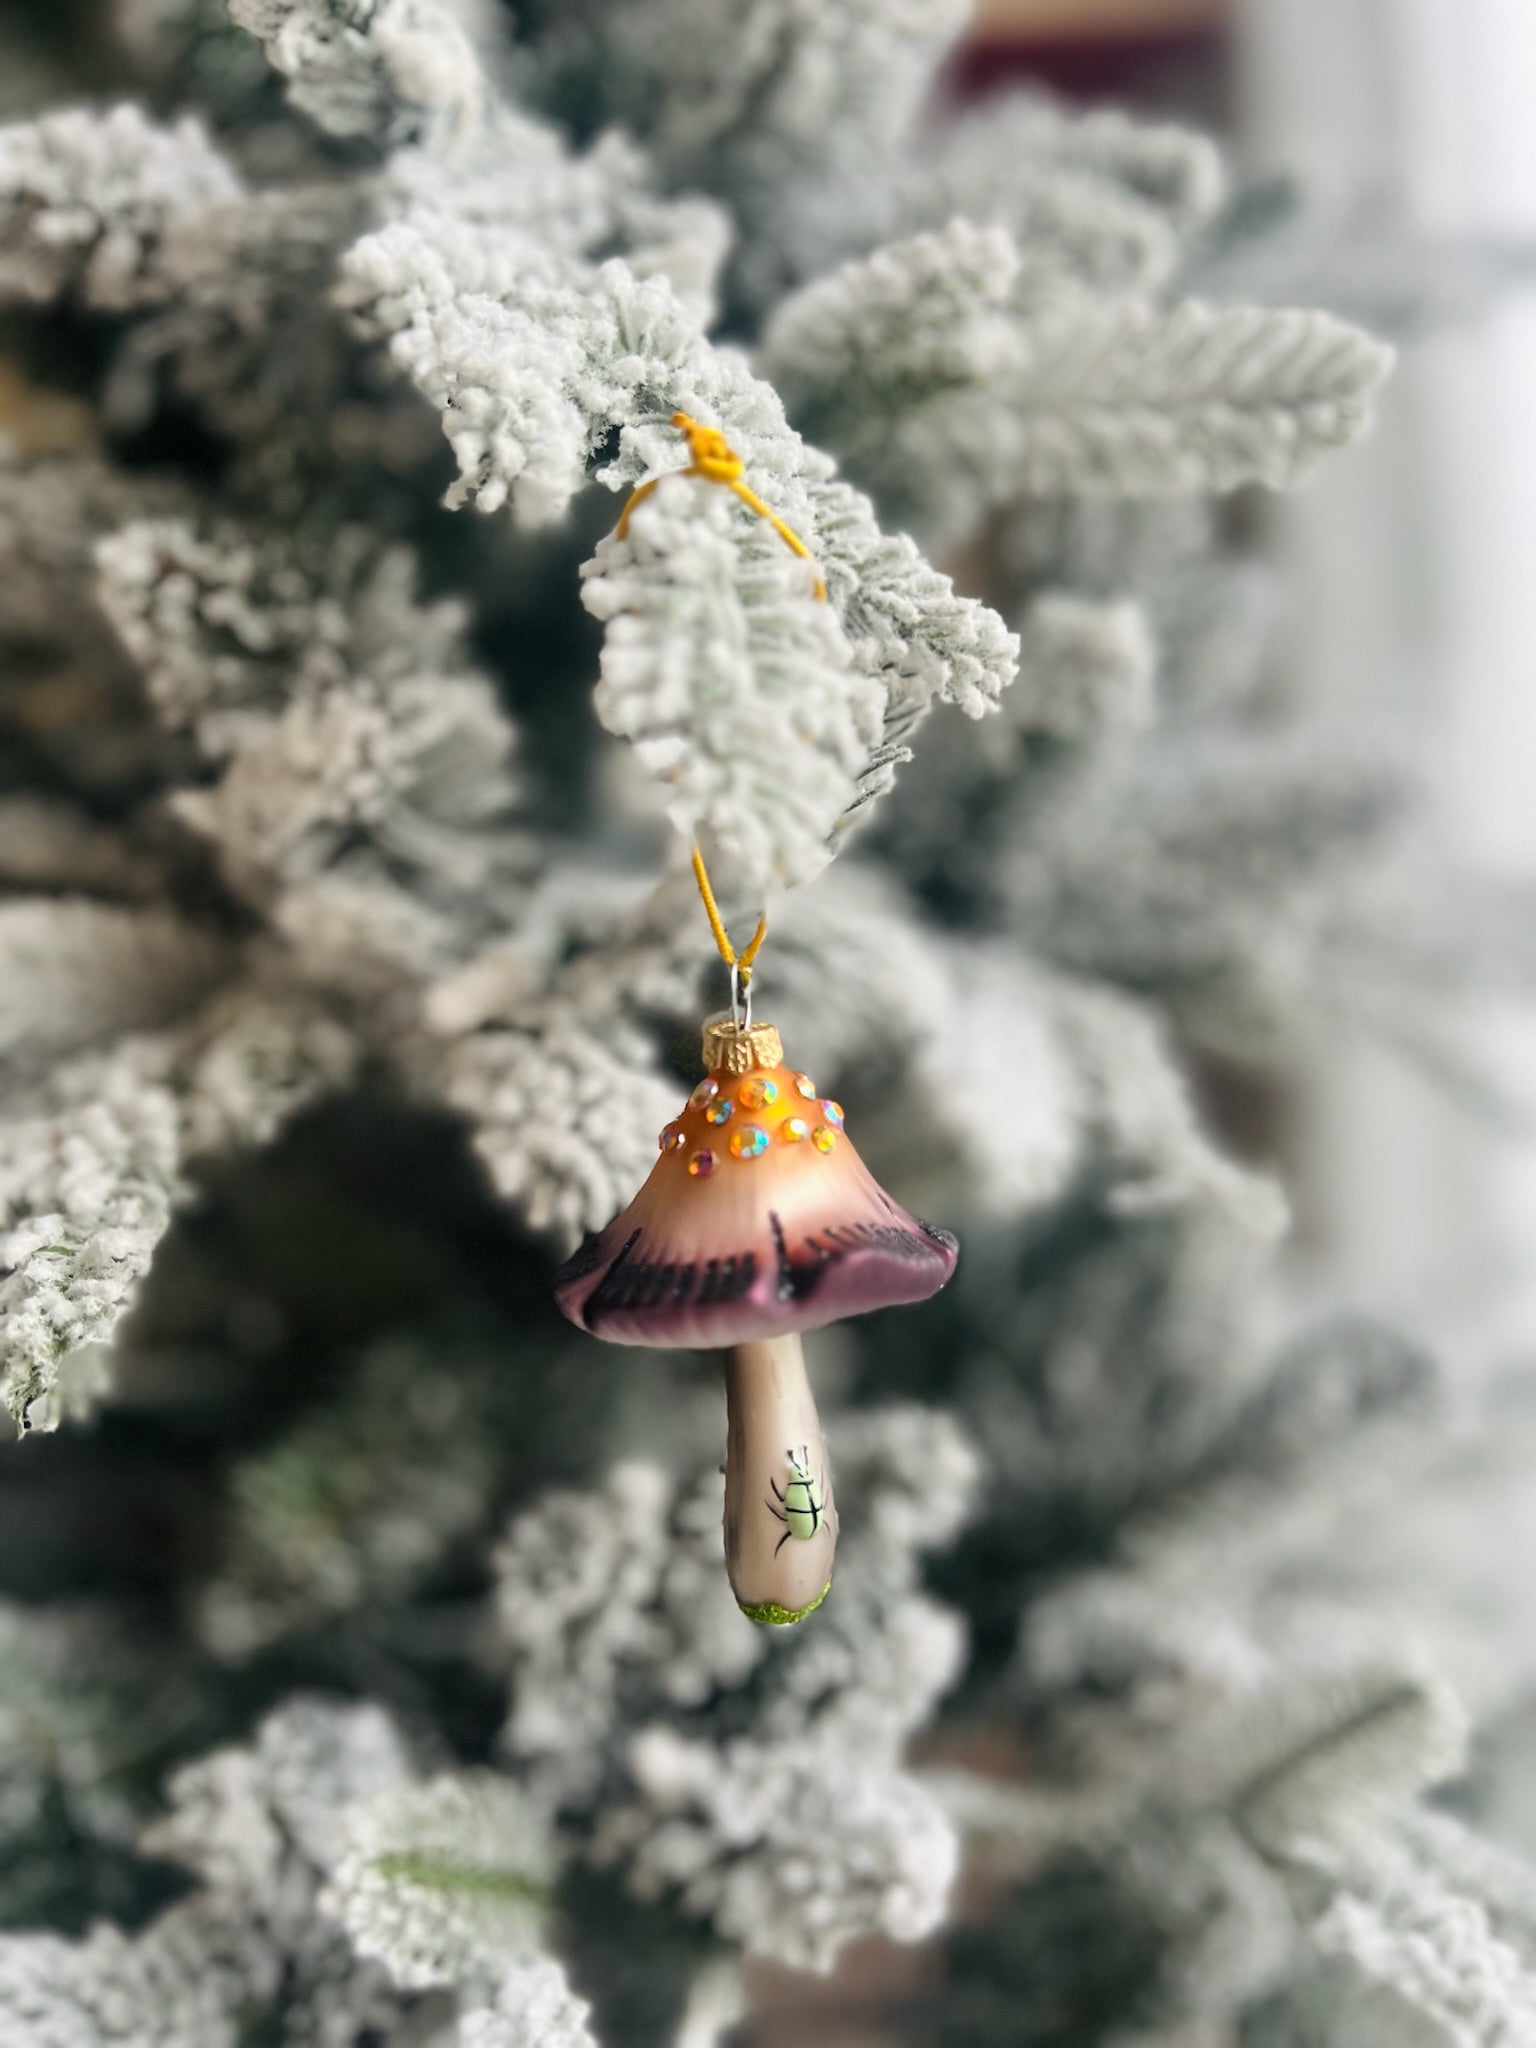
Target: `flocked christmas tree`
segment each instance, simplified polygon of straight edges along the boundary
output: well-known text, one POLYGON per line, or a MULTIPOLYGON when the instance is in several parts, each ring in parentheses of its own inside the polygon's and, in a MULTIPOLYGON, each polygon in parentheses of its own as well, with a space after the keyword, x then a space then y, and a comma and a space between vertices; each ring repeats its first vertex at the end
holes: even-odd
MULTIPOLYGON (((1184 1077, 1205 1060, 1263 1067, 1300 999, 1366 1015, 1453 979, 1462 935, 1404 896, 1394 836, 1413 797, 1395 768, 1296 725, 1269 686, 1266 582, 1223 509, 1240 486, 1283 487, 1364 428, 1389 352, 1330 314, 1223 303, 1222 172, 1204 140, 1027 96, 946 117, 933 86, 965 12, 951 0, 520 0, 120 0, 48 47, 33 9, 10 28, 0 146, 5 445, 0 471, 0 1389, 19 1436, 0 1458, 0 2038, 11 2048, 704 2043, 738 2024, 743 1955, 822 1972, 859 1936, 929 1944, 917 1977, 861 2016, 885 2038, 950 2044, 1520 2042, 1536 2038, 1536 1881, 1466 1824, 1524 1753, 1519 1565, 1490 1534, 1534 1436, 1519 1381, 1448 1416, 1434 1366, 1404 1339, 1345 1316, 1293 1325, 1265 1281, 1283 1201, 1205 1132, 1184 1077), (841 1325, 815 1351, 843 1524, 835 1595, 797 1630, 755 1628, 721 1576, 720 1382, 708 1356, 608 1352, 561 1321, 549 1296, 557 1262, 628 1200, 697 1073, 697 1017, 725 994, 687 863, 699 838, 733 924, 769 907, 758 1002, 847 1112, 882 1183, 962 1234, 958 1276, 926 1307, 841 1325), (735 495, 691 474, 675 411, 719 429, 808 562, 735 495), (965 1766, 977 1724, 1008 1742, 1001 1778, 965 1766), (1490 1732, 1466 1776, 1468 1715, 1490 1732)), ((785 2038, 832 2038, 807 2002, 785 2038)))

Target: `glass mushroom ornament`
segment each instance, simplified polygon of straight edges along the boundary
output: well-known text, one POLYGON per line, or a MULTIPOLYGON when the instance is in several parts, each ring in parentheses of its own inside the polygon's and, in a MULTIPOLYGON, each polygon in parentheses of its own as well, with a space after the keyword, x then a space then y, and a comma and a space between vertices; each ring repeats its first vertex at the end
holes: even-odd
MULTIPOLYGON (((732 975, 732 1016, 704 1027, 704 1074, 680 1115, 660 1133, 660 1158, 630 1206, 580 1249, 556 1277, 556 1302, 572 1321, 608 1342, 726 1350, 727 1440, 724 1534, 727 1573, 738 1604, 755 1622, 795 1624, 821 1604, 830 1589, 838 1521, 824 1442, 804 1363, 801 1333, 874 1308, 924 1299, 946 1284, 957 1260, 957 1240, 907 1214, 876 1183, 845 1134, 842 1108, 819 1095, 808 1075, 786 1067, 778 1030, 751 1022, 750 973, 766 932, 766 915, 739 958, 724 927, 700 849, 694 846, 694 875, 718 950, 732 975)), ((680 473, 732 491, 755 517, 767 520, 794 554, 809 561, 807 544, 746 484, 743 462, 718 429, 675 411, 690 459, 680 473)), ((642 482, 624 507, 615 537, 623 540, 632 510, 661 479, 642 482)), ((828 599, 820 573, 812 586, 816 602, 828 599)))
POLYGON ((868 1310, 927 1298, 947 1282, 958 1258, 956 1238, 909 1215, 878 1185, 849 1140, 839 1104, 819 1096, 810 1077, 786 1065, 778 1031, 746 1016, 706 1024, 703 1053, 706 1074, 660 1137, 660 1157, 630 1206, 579 1250, 557 1276, 556 1298, 565 1315, 595 1336, 615 1343, 726 1350, 727 1436, 724 1542, 728 1577, 740 1608, 759 1623, 793 1624, 815 1609, 830 1589, 838 1523, 830 1469, 802 1353, 801 1333, 868 1310))

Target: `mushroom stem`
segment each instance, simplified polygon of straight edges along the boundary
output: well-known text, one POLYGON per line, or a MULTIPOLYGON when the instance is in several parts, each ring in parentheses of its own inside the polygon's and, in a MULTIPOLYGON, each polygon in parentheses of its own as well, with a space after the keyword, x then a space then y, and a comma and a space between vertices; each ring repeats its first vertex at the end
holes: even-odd
POLYGON ((726 1355, 727 1433, 724 1539, 728 1577, 739 1606, 753 1621, 781 1625, 797 1622, 819 1605, 830 1586, 837 1525, 830 1470, 798 1334, 738 1344, 726 1355))

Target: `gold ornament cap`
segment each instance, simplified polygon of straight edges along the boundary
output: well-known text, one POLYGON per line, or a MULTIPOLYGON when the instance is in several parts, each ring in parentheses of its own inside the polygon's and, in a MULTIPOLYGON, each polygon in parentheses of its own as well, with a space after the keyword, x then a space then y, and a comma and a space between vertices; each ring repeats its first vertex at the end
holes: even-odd
POLYGON ((743 1025, 726 1018, 710 1021, 704 1025, 702 1055, 706 1072, 743 1075, 759 1067, 771 1068, 781 1066, 785 1060, 779 1031, 770 1024, 743 1025))

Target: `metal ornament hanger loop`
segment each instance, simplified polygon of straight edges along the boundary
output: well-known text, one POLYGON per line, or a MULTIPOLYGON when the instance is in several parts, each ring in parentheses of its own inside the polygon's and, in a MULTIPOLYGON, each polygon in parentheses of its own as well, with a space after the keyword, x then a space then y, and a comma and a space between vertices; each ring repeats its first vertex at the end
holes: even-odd
POLYGON ((751 968, 742 968, 741 963, 733 962, 730 967, 731 983, 731 1019, 738 1031, 749 1031, 752 1026, 751 968))

